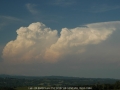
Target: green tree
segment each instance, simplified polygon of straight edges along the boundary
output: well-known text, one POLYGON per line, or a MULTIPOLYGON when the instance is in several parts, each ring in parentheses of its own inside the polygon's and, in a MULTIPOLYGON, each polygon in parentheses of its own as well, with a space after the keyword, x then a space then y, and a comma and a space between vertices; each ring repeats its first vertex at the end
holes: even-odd
POLYGON ((116 81, 116 83, 114 85, 114 89, 120 89, 120 81, 116 81))

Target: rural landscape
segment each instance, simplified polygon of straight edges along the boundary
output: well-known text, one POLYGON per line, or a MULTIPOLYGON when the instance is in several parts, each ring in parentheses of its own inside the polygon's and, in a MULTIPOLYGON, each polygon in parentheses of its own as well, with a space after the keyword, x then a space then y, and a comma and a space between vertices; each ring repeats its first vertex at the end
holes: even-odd
POLYGON ((120 90, 120 0, 0 0, 0 90, 120 90))
POLYGON ((40 77, 36 76, 38 77, 32 76, 18 76, 4 75, 0 75, 0 90, 120 90, 120 80, 116 79, 104 78, 86 78, 72 77, 56 76, 42 76, 40 77))

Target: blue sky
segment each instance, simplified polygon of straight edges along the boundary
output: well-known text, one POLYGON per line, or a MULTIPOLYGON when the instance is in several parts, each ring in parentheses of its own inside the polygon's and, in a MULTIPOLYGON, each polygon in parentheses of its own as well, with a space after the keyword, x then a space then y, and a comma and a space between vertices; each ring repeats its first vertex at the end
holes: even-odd
POLYGON ((4 0, 0 2, 0 57, 1 55, 0 62, 0 74, 24 75, 47 76, 51 75, 66 76, 88 77, 113 78, 120 78, 120 71, 119 73, 120 65, 120 59, 119 61, 120 55, 119 56, 120 50, 119 51, 120 42, 119 40, 120 36, 120 29, 119 31, 120 25, 120 0, 24 0, 20 1, 12 0, 4 0))

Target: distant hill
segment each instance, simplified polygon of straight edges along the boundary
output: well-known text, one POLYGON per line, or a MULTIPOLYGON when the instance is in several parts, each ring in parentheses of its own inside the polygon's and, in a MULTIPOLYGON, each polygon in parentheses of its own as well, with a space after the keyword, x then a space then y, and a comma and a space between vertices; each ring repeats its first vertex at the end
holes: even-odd
POLYGON ((87 78, 81 77, 77 77, 63 76, 30 76, 16 75, 10 75, 4 74, 0 74, 0 78, 7 78, 5 77, 14 78, 43 78, 56 79, 98 79, 111 80, 118 80, 120 79, 108 78, 87 78))
POLYGON ((0 87, 16 87, 31 86, 73 86, 88 85, 103 84, 113 84, 117 81, 119 81, 118 79, 102 78, 84 78, 74 77, 58 76, 23 76, 13 75, 9 75, 1 74, 0 77, 0 87))

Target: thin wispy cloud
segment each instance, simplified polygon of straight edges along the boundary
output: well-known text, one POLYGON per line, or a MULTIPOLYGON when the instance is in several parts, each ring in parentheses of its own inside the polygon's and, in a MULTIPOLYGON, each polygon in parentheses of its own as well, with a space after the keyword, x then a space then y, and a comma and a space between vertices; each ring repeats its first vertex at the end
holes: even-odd
POLYGON ((8 20, 15 21, 23 21, 23 20, 15 17, 9 16, 0 16, 0 19, 8 20))
POLYGON ((2 16, 0 15, 0 30, 3 30, 1 28, 2 28, 9 24, 19 22, 24 22, 24 20, 14 17, 10 16, 2 16))
POLYGON ((27 9, 30 13, 35 14, 40 13, 34 8, 38 5, 35 4, 27 3, 26 6, 27 9))
POLYGON ((54 0, 56 1, 52 2, 52 5, 63 6, 70 6, 75 4, 75 1, 73 0, 54 0))
POLYGON ((97 13, 99 13, 113 10, 120 9, 120 6, 116 5, 118 6, 113 6, 105 4, 101 4, 103 5, 93 5, 91 8, 90 12, 97 13))

